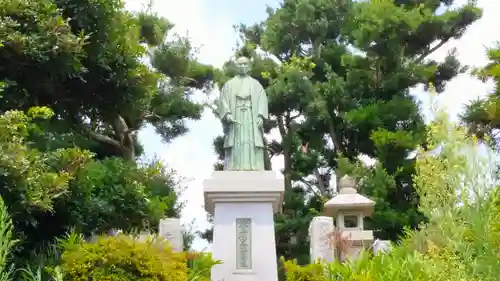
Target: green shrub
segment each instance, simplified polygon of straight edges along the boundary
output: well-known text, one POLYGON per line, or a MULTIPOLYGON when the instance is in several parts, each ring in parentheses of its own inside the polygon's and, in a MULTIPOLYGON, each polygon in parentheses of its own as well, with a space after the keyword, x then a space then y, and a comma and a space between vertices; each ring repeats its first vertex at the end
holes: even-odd
POLYGON ((188 252, 186 255, 189 269, 188 274, 188 281, 206 281, 210 280, 211 270, 214 265, 222 263, 217 260, 213 260, 211 253, 195 252, 188 252))
POLYGON ((154 230, 158 224, 160 219, 166 216, 176 216, 175 208, 177 197, 175 190, 175 183, 170 175, 166 173, 160 165, 150 165, 142 167, 126 162, 119 158, 109 158, 103 160, 90 162, 78 172, 74 180, 70 182, 70 193, 66 200, 57 211, 64 215, 74 229, 87 235, 94 233, 103 234, 114 228, 121 228, 125 233, 138 229, 150 228, 154 230))
POLYGON ((61 267, 65 275, 65 280, 70 281, 174 281, 187 280, 187 276, 188 269, 184 253, 173 253, 168 243, 158 239, 149 239, 143 242, 139 242, 135 238, 123 235, 112 237, 99 237, 96 242, 90 243, 82 242, 72 245, 68 245, 61 258, 61 267))
POLYGON ((14 268, 10 261, 10 255, 12 250, 16 243, 12 236, 13 225, 12 224, 11 218, 5 205, 2 197, 0 197, 0 281, 10 281, 12 278, 14 272, 14 268))
POLYGON ((493 242, 496 247, 496 248, 495 252, 498 259, 500 260, 500 187, 497 187, 493 195, 492 196, 492 209, 493 209, 490 215, 491 228, 491 232, 493 237, 493 242))
POLYGON ((286 280, 301 281, 326 281, 328 280, 324 272, 325 271, 324 266, 320 263, 314 263, 303 266, 298 265, 296 260, 290 261, 286 261, 282 258, 283 265, 285 270, 285 274, 286 280))
POLYGON ((178 185, 173 174, 165 169, 158 161, 146 162, 141 165, 110 157, 103 160, 94 159, 91 152, 77 148, 46 149, 33 147, 38 140, 30 139, 35 135, 53 139, 59 139, 44 131, 43 125, 55 114, 47 107, 33 107, 25 113, 21 111, 9 111, 0 115, 0 193, 12 218, 13 236, 20 241, 13 250, 14 257, 18 266, 22 266, 31 259, 33 253, 45 251, 46 246, 69 231, 74 230, 87 236, 96 233, 104 233, 114 228, 120 228, 127 232, 137 229, 148 229, 156 230, 159 220, 164 217, 177 217, 181 206, 177 202, 177 192, 178 185))
POLYGON ((366 253, 362 254, 360 258, 355 261, 345 263, 335 262, 327 264, 316 263, 305 266, 300 266, 294 261, 284 261, 286 281, 385 281, 419 281, 436 280, 431 277, 437 275, 430 263, 426 261, 424 256, 415 252, 411 253, 402 248, 399 248, 390 253, 373 257, 366 253))

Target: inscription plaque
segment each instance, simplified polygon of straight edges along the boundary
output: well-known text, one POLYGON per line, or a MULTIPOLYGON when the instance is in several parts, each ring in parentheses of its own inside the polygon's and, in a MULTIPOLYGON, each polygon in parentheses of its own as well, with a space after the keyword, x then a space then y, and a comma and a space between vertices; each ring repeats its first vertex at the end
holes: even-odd
POLYGON ((251 269, 252 267, 251 239, 251 226, 252 222, 251 218, 236 218, 236 265, 237 269, 251 269))

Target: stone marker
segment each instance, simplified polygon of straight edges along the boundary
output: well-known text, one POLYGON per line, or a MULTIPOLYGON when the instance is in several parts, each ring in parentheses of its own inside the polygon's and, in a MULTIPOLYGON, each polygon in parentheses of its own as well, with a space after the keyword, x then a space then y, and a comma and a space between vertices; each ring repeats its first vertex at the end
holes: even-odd
POLYGON ((183 251, 183 236, 181 224, 179 219, 175 218, 168 218, 160 220, 159 226, 159 236, 167 240, 171 244, 173 251, 179 252, 183 251))
POLYGON ((311 263, 319 261, 328 262, 334 262, 334 250, 330 242, 330 237, 329 237, 334 230, 333 218, 324 216, 313 217, 309 227, 310 245, 310 253, 311 263))

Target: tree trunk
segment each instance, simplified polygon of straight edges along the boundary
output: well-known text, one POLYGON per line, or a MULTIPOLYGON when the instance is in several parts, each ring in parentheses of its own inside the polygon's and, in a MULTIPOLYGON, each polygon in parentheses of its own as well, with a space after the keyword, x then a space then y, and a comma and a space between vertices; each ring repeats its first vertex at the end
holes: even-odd
POLYGON ((284 160, 284 172, 283 170, 285 185, 285 190, 290 190, 292 186, 291 171, 291 166, 292 162, 291 155, 291 142, 289 138, 290 134, 289 128, 287 128, 284 121, 282 116, 277 116, 278 126, 282 139, 283 152, 284 160))
POLYGON ((135 163, 135 156, 136 158, 135 152, 135 148, 133 147, 127 147, 121 146, 122 154, 124 159, 128 161, 134 161, 135 163))
POLYGON ((317 186, 319 190, 321 195, 324 196, 327 194, 327 189, 324 184, 322 175, 320 173, 318 168, 315 168, 314 170, 314 174, 316 178, 318 184, 317 186))
POLYGON ((270 155, 268 146, 268 142, 266 138, 264 137, 263 136, 264 148, 265 148, 264 153, 264 166, 266 171, 268 171, 272 170, 271 156, 270 155))
POLYGON ((331 116, 329 116, 328 121, 328 133, 334 145, 334 147, 337 152, 337 153, 341 154, 346 157, 348 157, 347 152, 340 139, 336 132, 335 127, 333 123, 333 117, 331 116))
POLYGON ((122 117, 118 115, 115 119, 112 126, 115 134, 115 138, 96 132, 92 131, 87 131, 87 133, 92 139, 101 143, 110 145, 117 149, 121 155, 124 160, 129 161, 135 161, 136 154, 135 153, 135 148, 133 131, 129 130, 129 128, 125 121, 122 117))

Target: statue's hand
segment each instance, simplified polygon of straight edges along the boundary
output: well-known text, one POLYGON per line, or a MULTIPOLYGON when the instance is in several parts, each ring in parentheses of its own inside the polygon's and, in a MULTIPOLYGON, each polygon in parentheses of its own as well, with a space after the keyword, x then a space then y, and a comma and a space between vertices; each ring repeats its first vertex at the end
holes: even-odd
POLYGON ((225 121, 230 124, 236 123, 235 122, 235 121, 231 115, 229 114, 228 113, 225 117, 225 121))
POLYGON ((263 128, 263 122, 264 124, 263 119, 263 118, 259 116, 257 119, 257 125, 259 128, 263 128))

